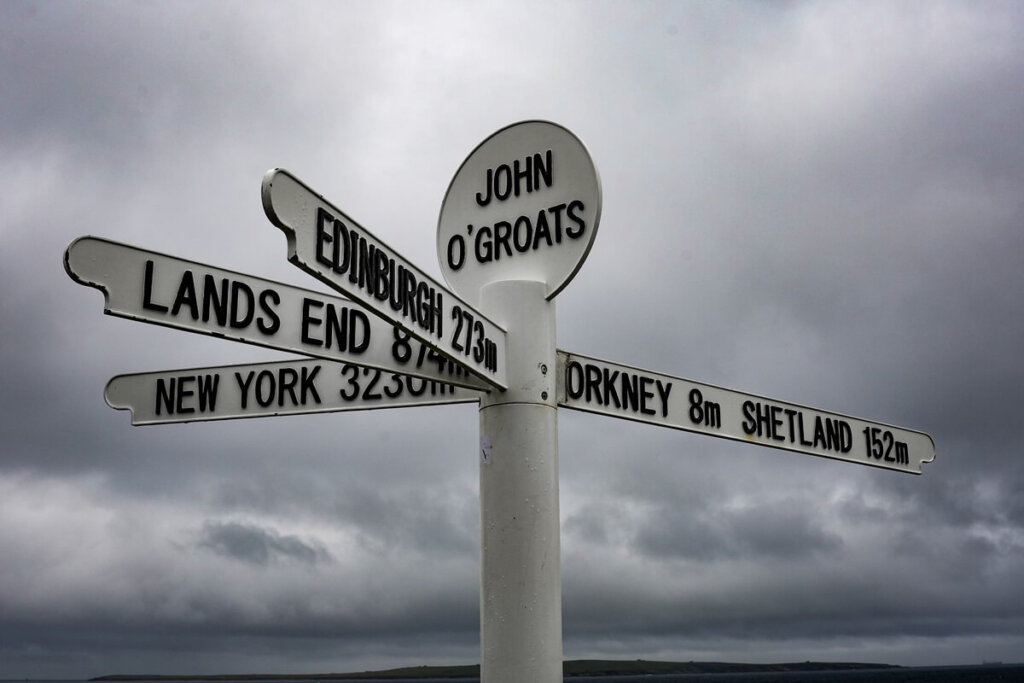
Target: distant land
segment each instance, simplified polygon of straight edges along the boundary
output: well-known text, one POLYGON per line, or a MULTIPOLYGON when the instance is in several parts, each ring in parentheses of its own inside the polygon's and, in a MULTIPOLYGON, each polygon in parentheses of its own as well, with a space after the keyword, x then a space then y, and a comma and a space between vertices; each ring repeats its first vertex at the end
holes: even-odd
MULTIPOLYGON (((572 660, 563 662, 564 676, 582 676, 666 674, 756 673, 773 672, 799 672, 886 669, 900 668, 889 664, 834 662, 804 662, 769 664, 732 663, 720 662, 682 662, 637 660, 572 660)), ((347 673, 297 674, 189 675, 115 674, 88 679, 92 681, 202 681, 234 680, 254 681, 307 680, 322 681, 363 679, 480 678, 480 665, 460 665, 456 666, 422 666, 347 673)))

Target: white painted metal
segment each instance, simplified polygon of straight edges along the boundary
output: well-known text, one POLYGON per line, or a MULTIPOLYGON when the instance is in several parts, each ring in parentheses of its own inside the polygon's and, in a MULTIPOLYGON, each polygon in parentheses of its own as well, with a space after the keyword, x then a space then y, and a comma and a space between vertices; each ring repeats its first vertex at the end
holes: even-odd
POLYGON ((923 464, 934 461, 936 447, 931 437, 925 433, 829 412, 583 356, 558 351, 558 404, 564 407, 797 452, 920 475, 923 464))
POLYGON ((282 169, 273 169, 265 175, 262 187, 264 209, 268 219, 285 233, 288 243, 288 258, 295 265, 335 289, 344 293, 378 316, 399 327, 497 388, 505 388, 505 332, 468 303, 449 291, 290 173, 282 169), (415 300, 415 305, 401 305, 402 297, 415 300), (396 307, 389 301, 393 295, 400 304, 396 307), (386 276, 377 280, 375 273, 382 273, 386 276))
POLYGON ((498 282, 484 287, 481 302, 486 311, 507 328, 509 343, 508 368, 509 390, 482 395, 480 411, 481 597, 481 680, 485 683, 560 683, 562 679, 560 548, 556 385, 555 302, 546 300, 545 282, 498 282))
POLYGON ((132 425, 148 425, 260 417, 477 402, 481 392, 445 383, 349 364, 310 360, 289 361, 197 368, 119 375, 109 381, 105 390, 105 401, 113 408, 130 410, 132 425))
POLYGON ((490 388, 484 382, 432 357, 417 340, 400 341, 393 326, 364 312, 351 301, 244 274, 186 260, 95 237, 81 237, 70 244, 65 253, 65 269, 75 282, 100 289, 104 294, 104 312, 112 315, 318 358, 344 362, 477 388, 490 388), (351 338, 327 340, 333 326, 329 318, 346 317, 351 338), (218 317, 216 298, 229 308, 218 317))
POLYGON ((496 131, 473 150, 457 171, 444 197, 438 223, 437 250, 443 276, 452 289, 472 304, 479 301, 481 287, 496 281, 529 280, 546 282, 546 298, 553 298, 575 275, 589 252, 598 229, 602 199, 600 178, 587 148, 572 132, 555 123, 534 120, 517 123, 496 131))

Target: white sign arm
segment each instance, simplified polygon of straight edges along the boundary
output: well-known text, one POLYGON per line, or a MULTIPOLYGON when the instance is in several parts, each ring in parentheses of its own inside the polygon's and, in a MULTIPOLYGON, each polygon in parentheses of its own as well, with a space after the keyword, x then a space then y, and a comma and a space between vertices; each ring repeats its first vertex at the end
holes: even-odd
POLYGON ((349 411, 474 402, 479 400, 480 392, 445 383, 350 364, 313 360, 290 361, 197 368, 117 375, 108 382, 104 394, 106 402, 113 408, 130 410, 132 425, 147 425, 349 411))
POLYGON ((494 388, 507 388, 505 365, 505 331, 469 304, 442 286, 287 171, 275 168, 265 175, 261 189, 266 217, 286 234, 290 262, 421 341, 482 379, 494 388))
POLYGON ((413 339, 408 334, 363 311, 351 301, 276 282, 178 258, 95 237, 81 237, 70 244, 65 253, 64 266, 70 277, 80 284, 100 289, 104 295, 104 312, 111 315, 298 354, 381 369, 474 388, 488 388, 484 383, 413 339))
POLYGON ((922 474, 922 464, 934 461, 935 443, 928 434, 767 398, 574 354, 558 351, 558 404, 564 407, 797 452, 915 474, 922 474))

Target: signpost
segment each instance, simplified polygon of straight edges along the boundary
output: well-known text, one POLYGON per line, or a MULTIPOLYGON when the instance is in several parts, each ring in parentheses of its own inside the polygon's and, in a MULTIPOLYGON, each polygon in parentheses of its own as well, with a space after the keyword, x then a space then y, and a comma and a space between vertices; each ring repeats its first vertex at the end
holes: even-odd
POLYGON ((475 402, 479 401, 480 392, 447 383, 383 371, 376 368, 326 361, 297 360, 270 363, 199 368, 119 375, 109 381, 105 390, 105 401, 113 408, 131 410, 132 425, 148 425, 223 420, 267 416, 322 413, 475 402))
POLYGON ((566 128, 544 121, 526 121, 499 130, 474 149, 451 181, 438 219, 437 252, 449 292, 287 171, 273 170, 265 175, 261 191, 266 215, 287 235, 289 260, 354 301, 347 301, 90 237, 73 241, 65 255, 65 268, 75 281, 104 290, 106 313, 331 360, 218 367, 116 376, 108 385, 105 397, 112 407, 132 410, 133 425, 479 401, 481 534, 481 679, 486 683, 553 683, 562 681, 557 409, 563 407, 913 474, 935 458, 934 442, 926 434, 556 350, 554 298, 575 275, 591 248, 601 214, 601 184, 587 148, 566 128))

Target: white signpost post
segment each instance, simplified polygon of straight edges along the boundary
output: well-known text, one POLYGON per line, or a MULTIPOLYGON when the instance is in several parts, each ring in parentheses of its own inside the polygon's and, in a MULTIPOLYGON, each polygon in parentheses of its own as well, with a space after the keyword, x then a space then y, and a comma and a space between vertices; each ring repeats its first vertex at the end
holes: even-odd
POLYGON ((584 145, 566 128, 543 121, 528 121, 501 129, 476 147, 459 168, 445 195, 438 223, 437 251, 444 278, 462 296, 477 303, 507 329, 509 390, 483 395, 480 403, 481 611, 481 679, 493 683, 562 680, 560 544, 558 478, 556 336, 554 297, 571 279, 587 257, 597 231, 601 212, 601 187, 596 169, 584 145))
POLYGON ((64 263, 73 280, 105 291, 107 313, 331 360, 206 368, 115 376, 105 394, 112 407, 132 410, 133 424, 141 424, 479 401, 481 534, 481 679, 487 683, 554 683, 562 680, 560 545, 558 482, 557 411, 559 406, 913 474, 935 458, 935 445, 929 435, 556 350, 554 297, 573 278, 589 252, 600 221, 602 186, 585 146, 567 129, 546 121, 526 121, 501 129, 475 148, 459 169, 446 192, 438 221, 437 252, 449 292, 288 172, 272 169, 263 180, 263 202, 268 218, 287 234, 289 261, 354 299, 350 302, 93 238, 81 238, 68 247, 64 263), (376 315, 371 319, 351 307, 353 301, 376 315))

